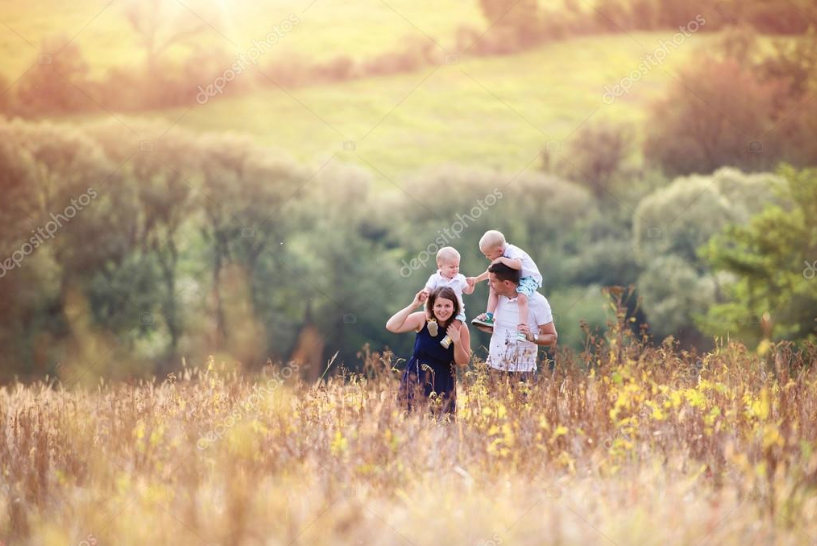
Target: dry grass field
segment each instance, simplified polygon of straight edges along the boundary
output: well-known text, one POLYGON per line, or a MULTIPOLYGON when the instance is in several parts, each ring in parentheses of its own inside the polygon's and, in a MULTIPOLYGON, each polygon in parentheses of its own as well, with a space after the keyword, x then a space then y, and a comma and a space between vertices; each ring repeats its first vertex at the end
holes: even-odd
POLYGON ((43 384, 9 386, 0 391, 0 420, 4 437, 0 445, 0 535, 4 544, 51 545, 219 544, 224 545, 388 544, 415 545, 454 544, 493 546, 504 544, 804 545, 817 538, 817 427, 817 377, 812 366, 817 348, 798 353, 780 344, 762 356, 727 343, 702 356, 676 351, 669 345, 649 349, 619 325, 603 340, 593 341, 583 353, 558 352, 553 369, 541 371, 534 384, 513 387, 488 375, 482 363, 461 372, 457 418, 438 418, 432 408, 406 413, 397 403, 398 375, 392 355, 365 354, 366 367, 359 375, 343 370, 316 384, 302 383, 296 366, 267 366, 263 373, 247 376, 219 362, 150 382, 111 385, 101 381, 94 391, 43 384))

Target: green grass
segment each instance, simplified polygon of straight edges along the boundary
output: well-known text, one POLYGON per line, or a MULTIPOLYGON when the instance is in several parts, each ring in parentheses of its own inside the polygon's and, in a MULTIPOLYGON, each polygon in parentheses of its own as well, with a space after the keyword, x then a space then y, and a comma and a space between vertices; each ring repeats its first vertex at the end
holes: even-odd
MULTIPOLYGON (((602 101, 605 85, 613 86, 637 66, 643 50, 630 36, 617 35, 577 39, 553 44, 515 56, 462 59, 458 64, 430 67, 414 73, 291 90, 292 97, 274 88, 263 89, 247 96, 215 98, 187 113, 178 125, 200 131, 241 131, 253 135, 259 142, 284 149, 301 161, 320 163, 337 151, 342 161, 373 165, 390 179, 446 162, 506 170, 515 172, 527 165, 549 141, 564 142, 587 118, 632 123, 640 132, 648 114, 647 105, 662 94, 673 74, 691 58, 693 46, 713 37, 697 36, 669 56, 663 67, 654 69, 611 106, 602 101), (342 151, 342 143, 347 140, 356 142, 355 151, 342 151)), ((652 52, 659 39, 669 39, 669 34, 641 33, 634 36, 652 52)), ((184 113, 183 108, 152 113, 169 124, 184 113)))
MULTIPOLYGON (((676 71, 693 58, 695 46, 714 38, 710 35, 696 35, 669 55, 663 67, 655 68, 611 107, 602 102, 605 85, 613 86, 636 68, 643 54, 655 50, 659 39, 669 40, 672 33, 639 33, 577 38, 552 44, 515 56, 465 57, 456 64, 425 68, 413 73, 282 91, 269 86, 241 96, 215 98, 189 111, 176 126, 201 131, 230 131, 248 133, 262 143, 282 149, 300 161, 318 165, 337 152, 337 160, 372 166, 389 178, 397 179, 422 169, 449 162, 516 172, 532 162, 549 141, 564 143, 587 118, 633 123, 639 137, 648 115, 647 105, 661 94, 676 71), (343 141, 355 141, 355 151, 343 150, 343 141)), ((476 1, 455 0, 442 9, 429 0, 347 3, 340 0, 308 0, 271 2, 187 0, 183 3, 219 30, 208 29, 197 40, 196 47, 223 47, 229 51, 245 50, 254 38, 262 38, 269 27, 294 12, 303 22, 281 41, 276 55, 316 60, 342 54, 363 58, 401 47, 407 36, 422 40, 425 33, 448 48, 459 25, 485 28, 476 1), (218 34, 225 34, 240 46, 236 50, 218 34)), ((0 31, 0 72, 12 81, 27 69, 37 52, 31 45, 61 30, 70 38, 98 14, 76 38, 95 75, 115 65, 132 66, 142 60, 135 38, 123 15, 123 0, 100 12, 105 2, 84 0, 72 5, 45 0, 36 5, 17 4, 4 11, 0 31)), ((144 113, 167 128, 185 113, 184 108, 144 113)), ((69 116, 69 123, 109 115, 101 111, 96 115, 69 116)), ((185 46, 168 52, 179 59, 191 53, 185 46)), ((167 0, 185 16, 195 17, 178 3, 167 0)))
MULTIPOLYGON (((285 57, 297 54, 313 59, 326 59, 341 54, 360 59, 399 48, 406 37, 423 38, 423 33, 432 37, 445 47, 451 46, 457 27, 464 25, 479 29, 485 26, 477 1, 456 0, 446 3, 444 10, 434 0, 359 0, 355 2, 338 0, 270 0, 262 2, 246 0, 164 0, 163 17, 169 20, 176 16, 183 25, 205 21, 210 25, 186 46, 169 50, 170 57, 184 57, 191 49, 219 47, 229 52, 246 52, 254 39, 262 40, 271 28, 294 13, 302 22, 279 43, 278 54, 285 57)), ((68 3, 55 0, 40 0, 30 3, 16 2, 4 7, 0 19, 0 74, 13 81, 35 62, 41 42, 46 37, 61 34, 76 41, 89 63, 92 74, 97 75, 114 66, 129 65, 142 61, 137 39, 123 13, 128 0, 116 0, 107 7, 109 0, 80 0, 68 3)))

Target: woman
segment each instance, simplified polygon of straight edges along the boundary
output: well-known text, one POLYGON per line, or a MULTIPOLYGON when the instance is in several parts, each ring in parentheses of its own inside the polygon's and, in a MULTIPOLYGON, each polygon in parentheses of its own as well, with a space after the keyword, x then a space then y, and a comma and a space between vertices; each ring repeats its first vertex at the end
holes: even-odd
POLYGON ((411 401, 415 389, 421 389, 427 398, 433 391, 443 399, 442 411, 454 413, 456 409, 456 376, 455 365, 464 366, 469 362, 471 354, 470 345, 470 334, 466 325, 454 319, 460 312, 459 301, 453 289, 442 287, 427 295, 425 291, 418 292, 409 306, 398 312, 387 321, 386 328, 392 333, 416 332, 413 354, 409 360, 402 379, 401 392, 411 401), (432 318, 436 323, 436 331, 429 332, 429 322, 432 318), (452 343, 446 347, 440 343, 447 334, 452 343), (412 313, 422 302, 426 303, 426 310, 412 313))

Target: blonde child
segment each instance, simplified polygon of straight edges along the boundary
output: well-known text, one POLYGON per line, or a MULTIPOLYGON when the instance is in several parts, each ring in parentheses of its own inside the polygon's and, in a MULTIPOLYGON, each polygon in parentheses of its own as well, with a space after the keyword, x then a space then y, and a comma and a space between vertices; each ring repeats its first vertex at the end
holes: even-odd
MULTIPOLYGON (((427 296, 436 289, 442 287, 449 287, 454 291, 459 300, 460 312, 454 320, 464 322, 466 319, 462 297, 462 293, 471 294, 474 290, 474 286, 468 283, 466 278, 463 274, 459 273, 460 255, 458 251, 452 247, 443 247, 437 253, 436 260, 438 271, 430 276, 425 286, 424 291, 427 296)), ((432 336, 436 337, 436 332, 431 329, 436 329, 436 325, 429 324, 429 330, 432 336)), ((447 336, 440 343, 446 345, 447 336)))
MULTIPOLYGON (((495 230, 488 230, 479 241, 480 250, 492 264, 500 262, 513 269, 519 270, 521 277, 517 292, 519 314, 518 329, 527 324, 528 312, 528 300, 542 285, 542 277, 536 264, 526 252, 518 247, 506 242, 504 235, 500 232, 495 230)), ((494 314, 498 301, 498 296, 491 289, 486 312, 475 318, 471 323, 494 328, 494 314)), ((475 284, 488 279, 489 275, 487 270, 477 277, 469 277, 466 281, 473 291, 475 284)), ((525 340, 525 335, 520 331, 517 335, 518 339, 525 340)))

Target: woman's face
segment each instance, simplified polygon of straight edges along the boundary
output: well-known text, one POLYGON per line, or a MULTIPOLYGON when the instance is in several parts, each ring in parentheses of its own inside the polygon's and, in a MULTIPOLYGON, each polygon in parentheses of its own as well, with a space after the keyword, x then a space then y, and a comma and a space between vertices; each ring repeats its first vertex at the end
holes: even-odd
POLYGON ((453 316, 454 309, 454 302, 448 299, 439 296, 434 302, 433 313, 438 322, 444 322, 453 316))

